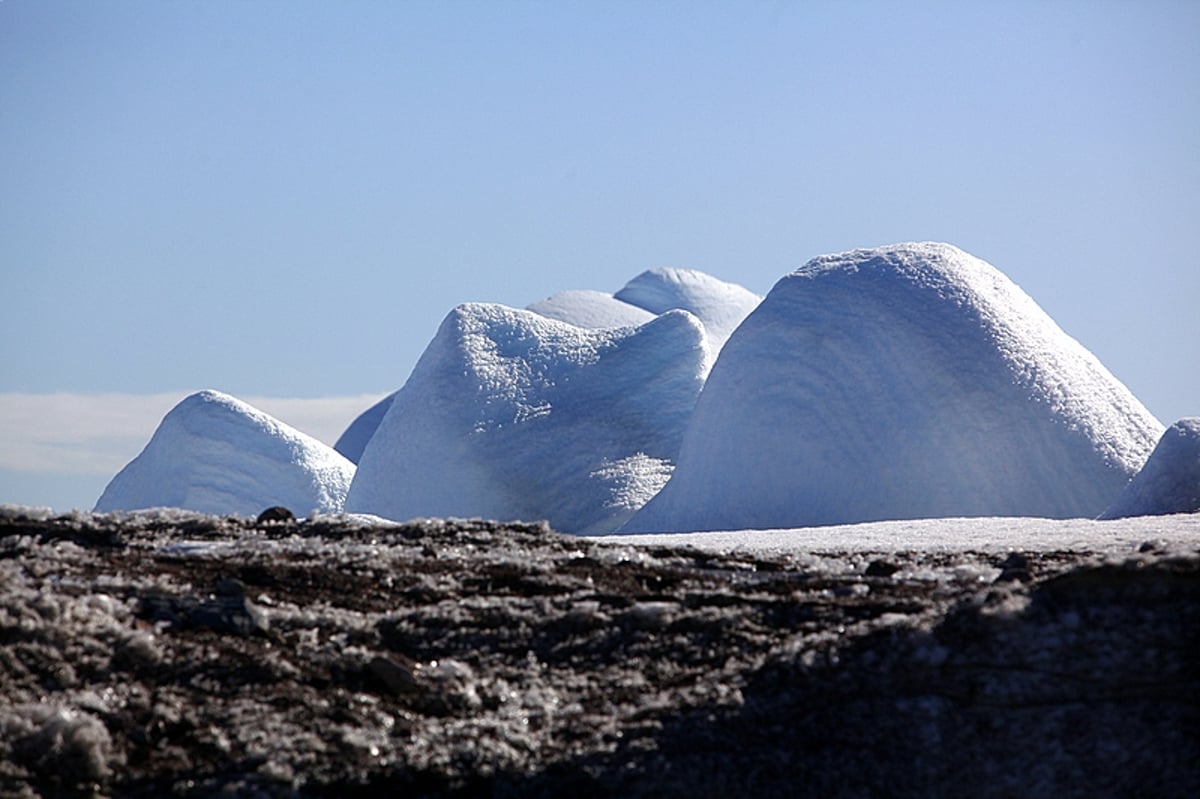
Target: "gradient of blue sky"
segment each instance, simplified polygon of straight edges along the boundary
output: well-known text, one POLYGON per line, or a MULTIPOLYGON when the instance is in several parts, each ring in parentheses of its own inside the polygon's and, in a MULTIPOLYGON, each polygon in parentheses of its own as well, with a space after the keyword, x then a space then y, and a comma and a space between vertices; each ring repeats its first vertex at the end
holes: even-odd
POLYGON ((0 1, 0 293, 0 392, 163 392, 210 386, 239 396, 318 397, 389 391, 400 386, 446 312, 459 301, 486 300, 521 306, 568 287, 615 290, 646 267, 695 267, 765 294, 776 279, 816 254, 905 240, 944 239, 984 258, 1008 274, 1133 390, 1164 423, 1200 409, 1200 4, 1193 2, 681 2, 74 2, 0 1))

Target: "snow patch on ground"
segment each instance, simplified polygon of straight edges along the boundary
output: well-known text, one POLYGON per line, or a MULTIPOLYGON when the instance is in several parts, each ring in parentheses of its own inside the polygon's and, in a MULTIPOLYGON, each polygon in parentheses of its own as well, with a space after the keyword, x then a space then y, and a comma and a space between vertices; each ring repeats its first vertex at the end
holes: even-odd
POLYGON ((838 551, 877 552, 919 551, 928 553, 974 551, 985 552, 1028 551, 1032 552, 1087 551, 1115 554, 1130 553, 1142 546, 1194 548, 1200 545, 1200 514, 1180 514, 1104 521, 1089 519, 1057 519, 1014 517, 915 519, 787 529, 751 529, 698 532, 627 534, 598 537, 599 542, 641 546, 690 546, 723 553, 742 552, 772 555, 838 551))

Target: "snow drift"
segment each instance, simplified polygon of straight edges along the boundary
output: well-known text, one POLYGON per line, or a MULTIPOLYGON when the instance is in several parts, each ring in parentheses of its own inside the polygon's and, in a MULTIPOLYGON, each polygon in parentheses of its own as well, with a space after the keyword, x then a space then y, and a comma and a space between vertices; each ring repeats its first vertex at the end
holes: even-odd
POLYGON ((636 328, 587 329, 495 304, 465 304, 449 314, 365 448, 347 498, 346 509, 396 519, 432 516, 482 517, 500 519, 547 519, 560 531, 587 534, 613 531, 663 485, 672 467, 685 426, 702 385, 707 351, 703 327, 691 313, 672 310, 636 328))
POLYGON ((1117 499, 1100 518, 1111 519, 1128 517, 1200 512, 1200 416, 1180 419, 1165 431, 1146 463, 1117 499))
POLYGON ((165 416, 144 450, 112 479, 95 506, 96 511, 129 510, 154 507, 172 507, 208 513, 255 515, 271 505, 283 505, 297 512, 340 512, 354 472, 354 465, 327 446, 239 400, 215 391, 203 391, 185 398, 165 416))
POLYGON ((945 516, 1095 516, 1113 501, 1147 457, 1163 427, 1088 351, 1062 331, 1028 296, 992 266, 947 244, 902 244, 819 257, 780 281, 727 342, 696 406, 671 480, 623 529, 630 532, 788 527, 945 516))

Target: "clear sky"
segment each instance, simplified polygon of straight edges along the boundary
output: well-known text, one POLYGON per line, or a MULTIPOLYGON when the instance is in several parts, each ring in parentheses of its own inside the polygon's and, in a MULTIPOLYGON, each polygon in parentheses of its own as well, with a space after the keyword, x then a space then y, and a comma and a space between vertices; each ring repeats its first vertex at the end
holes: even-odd
MULTIPOLYGON (((111 474, 70 464, 71 441, 57 443, 63 462, 22 471, 16 456, 45 407, 94 407, 210 386, 241 397, 350 398, 336 412, 339 427, 369 395, 399 388, 447 310, 466 300, 496 301, 519 307, 569 287, 615 290, 644 268, 690 266, 765 294, 777 278, 821 253, 909 240, 947 240, 997 265, 1097 356, 1164 422, 1200 412, 1200 5, 1182 2, 221 2, 0 0, 0 410, 0 500, 90 505, 111 474)), ((135 454, 162 414, 156 408, 136 446, 115 454, 117 467, 135 454)), ((61 417, 46 415, 42 437, 62 432, 61 417)))

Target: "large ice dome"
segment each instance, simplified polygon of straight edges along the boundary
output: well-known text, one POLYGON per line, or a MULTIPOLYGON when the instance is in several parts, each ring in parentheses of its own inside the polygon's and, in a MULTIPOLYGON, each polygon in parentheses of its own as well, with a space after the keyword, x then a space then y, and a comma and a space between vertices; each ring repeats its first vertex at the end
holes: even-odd
POLYGON ((1096 516, 1114 500, 1151 452, 1163 426, 1082 346, 1060 329, 1025 293, 992 266, 950 245, 924 242, 820 256, 780 281, 726 343, 695 408, 671 480, 623 529, 632 532, 788 527, 927 517, 1007 515, 1057 517, 1096 516))
POLYGON ((671 470, 686 423, 702 385, 708 351, 702 323, 686 311, 670 311, 637 327, 589 329, 499 305, 474 303, 457 307, 446 318, 405 385, 397 393, 362 454, 345 509, 396 519, 436 516, 547 520, 560 531, 584 534, 612 532, 662 486, 671 470))
POLYGON ((172 507, 209 513, 256 515, 267 507, 282 505, 303 516, 311 511, 340 512, 354 472, 354 465, 326 445, 231 396, 211 390, 187 396, 164 417, 145 449, 113 478, 94 507, 96 511, 130 510, 155 507, 172 507))

